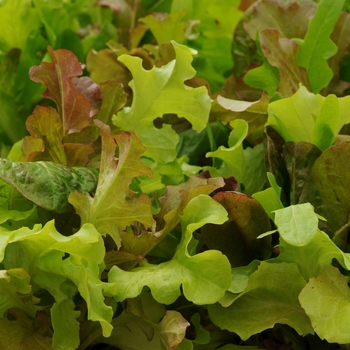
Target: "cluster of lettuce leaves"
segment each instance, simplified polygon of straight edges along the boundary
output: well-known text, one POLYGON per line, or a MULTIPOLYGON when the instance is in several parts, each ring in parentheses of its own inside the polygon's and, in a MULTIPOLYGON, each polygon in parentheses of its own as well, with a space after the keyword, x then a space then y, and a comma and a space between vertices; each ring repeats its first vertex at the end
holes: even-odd
POLYGON ((293 0, 229 1, 219 0, 163 1, 92 0, 65 1, 21 0, 0 2, 0 284, 0 349, 101 349, 157 349, 203 350, 272 349, 348 349, 350 343, 349 234, 350 194, 350 129, 350 72, 349 68, 350 26, 349 4, 344 0, 293 0))

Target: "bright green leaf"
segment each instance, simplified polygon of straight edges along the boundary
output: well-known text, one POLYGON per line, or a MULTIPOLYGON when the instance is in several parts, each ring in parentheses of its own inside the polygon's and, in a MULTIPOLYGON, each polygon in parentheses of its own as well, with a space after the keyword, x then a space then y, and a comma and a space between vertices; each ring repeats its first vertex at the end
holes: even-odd
POLYGON ((167 113, 173 113, 185 118, 192 124, 193 129, 199 132, 205 128, 209 115, 210 101, 206 87, 192 88, 184 85, 184 81, 190 79, 196 74, 191 65, 192 57, 194 51, 185 46, 172 42, 177 58, 161 68, 155 67, 147 72, 142 66, 142 60, 138 57, 123 55, 119 57, 120 61, 126 65, 133 75, 133 80, 129 83, 134 93, 131 107, 126 107, 113 118, 113 123, 124 130, 133 130, 146 148, 145 155, 159 162, 167 163, 175 159, 176 153, 175 149, 178 142, 178 137, 168 124, 161 129, 154 128, 153 121, 167 113))
POLYGON ((278 69, 270 64, 266 57, 262 54, 259 34, 257 32, 256 38, 256 42, 258 47, 258 51, 262 57, 263 63, 260 67, 254 68, 248 71, 244 77, 244 82, 250 86, 259 89, 266 91, 269 96, 272 96, 276 91, 278 87, 280 82, 280 78, 278 69))
POLYGON ((109 274, 110 287, 114 297, 117 301, 135 297, 140 294, 144 286, 149 286, 153 296, 158 302, 169 304, 175 301, 180 295, 180 285, 187 299, 197 304, 207 304, 214 303, 222 297, 229 286, 231 281, 230 265, 226 257, 219 251, 211 250, 192 256, 188 253, 188 246, 192 238, 192 232, 207 223, 221 224, 228 219, 226 210, 219 204, 209 197, 204 195, 199 195, 190 201, 185 210, 181 220, 183 231, 182 239, 172 260, 158 265, 153 265, 146 263, 130 272, 124 271, 116 267, 112 268, 109 274))
POLYGON ((279 246, 280 252, 279 257, 270 261, 276 263, 284 262, 297 264, 300 272, 306 280, 317 276, 321 268, 326 265, 330 265, 335 258, 345 269, 350 270, 350 254, 342 251, 334 244, 327 234, 322 231, 318 230, 317 233, 311 241, 306 246, 293 246, 287 243, 281 237, 279 246))
POLYGON ((267 176, 270 183, 271 187, 259 192, 254 193, 252 196, 254 198, 260 203, 266 212, 268 214, 269 218, 273 220, 275 215, 273 211, 284 208, 280 198, 281 196, 281 187, 279 187, 273 174, 268 171, 267 176))
POLYGON ((253 148, 249 148, 243 149, 242 143, 248 133, 248 125, 246 121, 242 119, 235 119, 230 124, 233 129, 230 134, 228 142, 229 147, 221 146, 215 151, 206 153, 206 157, 215 157, 223 160, 223 162, 219 169, 210 168, 210 171, 213 176, 224 176, 222 177, 234 176, 241 185, 241 190, 250 195, 259 190, 265 185, 265 169, 262 159, 263 145, 258 145, 253 148))
POLYGON ((336 135, 339 118, 339 103, 337 97, 334 95, 328 95, 324 101, 321 108, 320 113, 317 117, 314 127, 313 134, 313 144, 317 146, 322 152, 329 147, 334 143, 336 135))
POLYGON ((277 226, 281 237, 289 244, 293 246, 299 246, 301 247, 307 245, 315 236, 318 230, 318 218, 314 211, 313 207, 309 202, 304 204, 294 205, 275 211, 275 223, 277 226))
POLYGON ((311 87, 313 92, 317 93, 329 83, 333 76, 333 73, 326 61, 331 57, 337 53, 337 47, 332 40, 331 42, 330 36, 343 8, 345 0, 339 0, 335 1, 331 0, 321 0, 318 5, 314 16, 310 22, 307 33, 300 47, 300 49, 297 55, 297 61, 299 65, 307 70, 311 87))
POLYGON ((267 125, 271 125, 278 131, 285 141, 291 141, 295 142, 304 141, 312 143, 314 123, 315 123, 313 115, 319 115, 324 98, 320 95, 315 95, 307 91, 308 90, 302 85, 297 92, 293 96, 273 102, 268 107, 269 116, 267 125), (279 126, 276 118, 280 119, 286 129, 282 131, 279 126), (289 133, 286 134, 285 130, 289 133))
POLYGON ((5 42, 7 46, 6 48, 17 48, 24 49, 28 39, 28 34, 35 30, 38 30, 39 26, 39 18, 37 9, 32 7, 30 3, 26 0, 19 0, 15 1, 7 1, 4 6, 1 6, 0 17, 0 22, 2 27, 1 34, 1 39, 5 42))
POLYGON ((350 290, 348 284, 348 278, 340 273, 338 269, 332 266, 324 266, 317 277, 311 278, 309 282, 302 291, 299 297, 300 302, 306 313, 310 318, 313 327, 318 336, 330 343, 336 343, 345 344, 350 342, 349 326, 350 312, 350 290))
POLYGON ((30 275, 32 284, 39 288, 46 290, 54 297, 56 303, 51 314, 53 328, 59 331, 53 335, 53 344, 68 344, 72 348, 76 347, 78 336, 78 326, 75 320, 79 313, 75 309, 72 299, 78 291, 87 304, 87 318, 101 323, 104 336, 109 336, 112 327, 110 323, 113 313, 111 307, 104 304, 103 285, 100 279, 100 266, 103 262, 105 251, 101 236, 92 225, 87 224, 74 234, 68 237, 60 234, 56 229, 52 220, 43 227, 36 225, 33 230, 24 228, 10 232, 3 265, 9 271, 16 268, 24 268, 30 275), (69 338, 61 338, 59 334, 71 334, 69 338), (68 317, 67 322, 61 323, 64 317, 68 317))

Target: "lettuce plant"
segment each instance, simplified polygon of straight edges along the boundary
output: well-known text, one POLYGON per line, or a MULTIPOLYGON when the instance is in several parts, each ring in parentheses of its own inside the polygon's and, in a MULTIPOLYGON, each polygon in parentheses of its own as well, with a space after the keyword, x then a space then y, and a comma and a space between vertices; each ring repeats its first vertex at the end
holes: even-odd
POLYGON ((0 3, 0 151, 0 349, 183 349, 349 349, 349 212, 349 127, 350 120, 349 77, 350 17, 346 0, 323 0, 195 1, 93 1, 87 0, 56 2, 35 0, 0 3))

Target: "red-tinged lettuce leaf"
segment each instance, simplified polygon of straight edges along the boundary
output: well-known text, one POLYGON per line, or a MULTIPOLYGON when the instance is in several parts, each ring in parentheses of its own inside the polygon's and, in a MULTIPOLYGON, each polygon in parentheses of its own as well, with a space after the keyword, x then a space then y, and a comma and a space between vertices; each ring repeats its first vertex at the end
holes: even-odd
POLYGON ((300 82, 309 89, 309 85, 307 73, 305 69, 298 66, 296 60, 296 54, 299 48, 298 44, 294 41, 287 38, 281 38, 278 30, 274 29, 266 29, 260 32, 260 39, 261 49, 264 55, 272 67, 277 67, 280 79, 277 91, 284 97, 288 97, 294 94, 298 90, 300 82))
POLYGON ((328 66, 332 69, 333 73, 333 77, 331 81, 325 88, 322 92, 325 96, 330 93, 334 93, 338 96, 340 95, 344 95, 344 90, 349 88, 349 82, 342 81, 340 75, 340 66, 345 54, 347 54, 349 47, 350 43, 349 39, 350 35, 350 13, 342 12, 338 20, 330 37, 333 42, 335 43, 338 49, 336 54, 328 60, 328 66))
POLYGON ((305 183, 308 177, 312 167, 317 158, 321 155, 322 151, 314 145, 310 143, 304 142, 293 143, 288 141, 283 148, 283 156, 290 180, 290 204, 297 204, 305 183))
POLYGON ((271 240, 271 236, 258 240, 257 237, 261 234, 272 229, 268 215, 258 201, 241 193, 231 192, 220 192, 212 198, 225 207, 229 215, 229 220, 220 226, 209 224, 203 226, 201 231, 204 242, 209 249, 217 249, 227 256, 230 261, 232 267, 245 266, 255 259, 263 260, 269 258, 272 252, 271 240))
POLYGON ((146 148, 145 155, 160 163, 172 162, 176 156, 176 148, 179 138, 170 125, 164 125, 160 130, 154 126, 153 121, 164 114, 173 113, 180 117, 184 117, 192 124, 192 128, 199 132, 204 129, 208 120, 210 108, 210 100, 207 89, 203 86, 196 88, 185 86, 184 81, 192 78, 196 73, 191 64, 194 51, 173 41, 172 43, 177 57, 164 66, 160 67, 154 67, 148 71, 142 67, 142 60, 138 57, 133 57, 129 55, 123 55, 119 57, 120 62, 124 63, 132 73, 134 79, 129 83, 134 95, 131 107, 126 107, 113 118, 113 123, 124 130, 133 130, 140 139, 146 148))
POLYGON ((316 160, 306 181, 300 197, 300 203, 310 202, 315 207, 315 212, 327 219, 327 222, 322 222, 321 226, 331 237, 335 235, 334 239, 342 246, 346 244, 347 228, 349 224, 350 202, 349 194, 350 182, 350 170, 349 165, 350 143, 344 143, 331 147, 324 151, 316 160))
POLYGON ((300 44, 300 50, 298 51, 297 58, 298 65, 306 69, 308 74, 309 79, 312 92, 317 93, 323 88, 327 86, 333 77, 333 72, 329 66, 327 60, 336 54, 337 50, 336 44, 331 40, 330 36, 334 29, 343 8, 345 0, 340 0, 336 1, 330 0, 322 0, 318 5, 314 16, 310 22, 307 33, 304 39, 300 44))
POLYGON ((256 34, 266 29, 275 29, 280 33, 280 37, 289 39, 296 38, 304 38, 307 31, 308 23, 315 11, 316 5, 311 1, 307 3, 303 4, 299 2, 290 2, 284 7, 279 0, 264 0, 258 1, 248 9, 242 19, 241 23, 238 25, 234 34, 234 40, 232 48, 232 52, 235 63, 235 72, 237 77, 241 77, 244 72, 261 63, 261 57, 257 56, 256 39, 256 34))
POLYGON ((303 336, 314 333, 309 319, 300 305, 298 298, 299 294, 306 285, 306 281, 301 275, 296 265, 297 264, 287 263, 274 264, 266 262, 261 262, 259 269, 250 276, 247 287, 234 301, 229 307, 223 307, 219 304, 209 305, 208 307, 210 319, 218 326, 222 329, 226 329, 239 335, 241 339, 245 340, 254 335, 272 327, 276 324, 286 324, 292 327, 298 334, 303 336))
POLYGON ((96 117, 96 118, 100 120, 104 123, 112 127, 111 119, 113 115, 117 113, 126 103, 126 95, 124 90, 122 84, 115 80, 108 80, 101 83, 100 86, 103 99, 101 107, 96 117))
POLYGON ((248 19, 244 23, 244 28, 253 40, 255 40, 256 32, 257 30, 262 31, 265 29, 277 29, 282 38, 304 38, 305 35, 308 29, 308 23, 315 11, 316 7, 314 3, 310 2, 306 4, 302 4, 295 2, 290 3, 286 6, 281 5, 281 1, 277 0, 263 0, 257 2, 250 10, 248 19), (294 24, 298 22, 298 26, 294 24))
POLYGON ((97 83, 101 83, 111 79, 115 79, 124 86, 126 87, 131 79, 131 74, 122 63, 118 61, 118 55, 122 54, 118 51, 122 51, 122 53, 127 53, 127 49, 119 49, 112 47, 98 51, 92 50, 88 53, 86 60, 87 70, 89 71, 91 79, 97 83))
MULTIPOLYGON (((33 139, 42 139, 44 143, 44 151, 36 152, 32 152, 29 154, 28 161, 47 160, 62 164, 67 164, 66 154, 62 143, 62 139, 64 135, 63 124, 55 108, 50 107, 36 106, 31 116, 28 117, 26 123, 27 129, 33 139)), ((21 149, 28 153, 29 141, 27 137, 21 149)))
POLYGON ((89 119, 91 106, 87 97, 80 93, 74 84, 73 79, 83 74, 82 66, 75 55, 71 51, 63 49, 55 50, 49 47, 48 50, 52 56, 53 62, 42 62, 40 66, 36 66, 32 67, 29 74, 32 80, 36 82, 41 83, 47 87, 42 97, 51 99, 56 103, 63 127, 64 135, 78 131, 90 125, 89 119))
MULTIPOLYGON (((75 137, 78 140, 70 140, 64 134, 62 122, 56 110, 51 107, 36 106, 32 114, 26 121, 27 129, 31 135, 24 138, 22 146, 22 155, 20 160, 29 162, 42 161, 48 161, 69 166, 85 166, 89 161, 89 157, 94 151, 92 143, 92 137, 86 134, 86 138, 82 140, 75 137)), ((71 134, 67 136, 78 135, 76 134, 71 134)))
POLYGON ((94 121, 100 128, 102 140, 102 149, 100 171, 97 187, 94 196, 88 194, 84 195, 76 191, 69 196, 69 201, 74 207, 76 211, 81 218, 82 223, 90 223, 94 224, 97 230, 103 235, 109 234, 120 248, 120 232, 136 222, 140 223, 148 228, 154 225, 151 208, 151 200, 146 194, 142 194, 136 198, 135 194, 129 187, 132 181, 135 177, 143 175, 152 176, 152 171, 141 162, 141 156, 144 152, 145 148, 133 132, 112 135, 110 128, 98 120, 94 121))
POLYGON ((65 139, 68 135, 79 132, 90 125, 90 118, 96 114, 100 108, 102 98, 100 87, 88 77, 77 78, 82 72, 82 66, 73 53, 67 50, 55 50, 48 48, 54 63, 42 62, 40 66, 33 66, 30 71, 30 76, 33 81, 43 83, 47 88, 42 96, 51 99, 57 104, 58 112, 50 107, 37 107, 27 121, 26 126, 31 136, 26 138, 22 147, 23 153, 23 158, 27 161, 47 160, 70 166, 86 165, 89 160, 89 156, 94 151, 89 137, 85 142, 77 142, 73 145, 65 139), (42 148, 38 143, 37 139, 43 139, 42 148))
POLYGON ((5 319, 7 318, 0 319, 0 345, 1 349, 6 350, 14 349, 19 350, 53 350, 52 343, 51 332, 48 318, 43 311, 38 313, 34 320, 28 318, 25 313, 18 310, 12 310, 11 314, 16 319, 12 320, 5 319))
POLYGON ((100 86, 94 82, 91 78, 85 76, 83 77, 78 78, 74 78, 73 77, 72 82, 75 86, 78 92, 79 92, 87 98, 90 104, 90 111, 89 116, 90 118, 96 115, 97 114, 101 107, 102 101, 102 96, 100 86))

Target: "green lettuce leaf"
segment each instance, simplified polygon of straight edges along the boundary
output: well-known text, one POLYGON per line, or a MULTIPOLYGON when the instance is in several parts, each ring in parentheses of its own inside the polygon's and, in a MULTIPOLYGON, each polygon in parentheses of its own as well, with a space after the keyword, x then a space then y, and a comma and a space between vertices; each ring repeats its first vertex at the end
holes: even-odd
POLYGON ((237 334, 244 340, 248 339, 249 337, 262 331, 273 327, 277 323, 286 324, 294 328, 297 333, 304 336, 313 332, 309 319, 299 304, 298 296, 306 284, 296 265, 287 263, 273 264, 266 262, 261 262, 258 270, 251 275, 246 288, 235 300, 229 307, 223 307, 219 304, 209 305, 208 308, 210 317, 213 322, 222 329, 226 329, 237 334))
POLYGON ((318 218, 313 209, 312 205, 309 202, 304 204, 294 205, 275 211, 275 218, 274 220, 280 234, 287 243, 293 246, 301 247, 307 245, 316 236, 318 229, 318 218))
POLYGON ((248 85, 254 88, 259 89, 266 91, 269 96, 272 96, 276 91, 280 83, 280 78, 278 69, 274 66, 272 66, 262 52, 262 48, 260 40, 260 37, 257 33, 256 37, 256 41, 258 49, 258 52, 262 58, 262 65, 258 67, 252 69, 248 71, 244 77, 244 82, 248 85))
POLYGON ((11 144, 25 136, 25 126, 18 113, 18 101, 16 101, 16 93, 15 88, 16 84, 15 79, 20 62, 21 51, 17 48, 12 48, 3 55, 0 55, 0 129, 1 143, 11 144), (12 126, 16 125, 16 127, 12 126))
POLYGON ((182 21, 186 14, 183 12, 176 12, 168 15, 166 14, 160 14, 154 13, 147 16, 141 19, 141 22, 147 25, 156 39, 158 44, 160 44, 164 42, 173 40, 181 45, 186 39, 186 29, 190 23, 186 23, 186 21, 182 21))
POLYGON ((52 338, 49 336, 51 332, 48 318, 44 313, 38 313, 34 320, 28 318, 25 313, 18 310, 13 310, 11 313, 15 320, 0 319, 0 346, 4 349, 9 349, 14 348, 20 350, 50 350, 54 349, 52 346, 52 338))
POLYGON ((301 41, 300 48, 297 55, 297 61, 299 65, 307 70, 312 92, 317 93, 329 83, 333 77, 333 73, 328 65, 327 60, 337 53, 337 45, 329 38, 339 17, 343 8, 345 0, 340 0, 335 2, 331 0, 321 0, 318 5, 314 16, 310 22, 307 33, 303 41, 301 41))
POLYGON ((259 192, 254 193, 252 196, 255 199, 261 204, 265 211, 268 215, 270 219, 274 220, 274 211, 278 210, 283 208, 283 205, 281 201, 281 187, 279 187, 273 174, 268 172, 267 175, 271 187, 259 192))
POLYGON ((350 122, 348 111, 350 103, 349 96, 341 98, 336 98, 333 94, 325 97, 318 94, 316 95, 307 91, 306 87, 300 86, 299 90, 291 97, 275 101, 269 104, 268 109, 268 120, 267 125, 270 125, 278 131, 285 141, 302 142, 309 142, 324 150, 333 144, 336 136, 344 125, 350 122))
POLYGON ((263 145, 261 144, 253 148, 249 148, 243 149, 242 143, 248 133, 248 125, 246 121, 241 119, 235 119, 230 124, 233 129, 230 134, 228 142, 229 148, 221 146, 215 151, 206 153, 206 157, 215 157, 223 160, 223 162, 219 169, 209 168, 213 176, 221 176, 225 177, 234 176, 240 184, 240 189, 250 195, 262 189, 266 182, 265 171, 262 155, 263 151, 263 145))
POLYGON ((191 256, 187 250, 194 231, 207 223, 221 224, 228 219, 226 211, 222 206, 206 195, 199 195, 192 199, 186 207, 181 218, 181 225, 183 229, 183 235, 172 260, 157 265, 153 265, 145 262, 130 272, 124 271, 114 266, 109 273, 110 294, 118 301, 135 297, 140 294, 144 285, 149 287, 155 300, 165 304, 172 304, 180 295, 180 285, 186 299, 198 305, 214 303, 222 297, 231 283, 231 274, 229 261, 220 251, 210 250, 191 256))
POLYGON ((160 350, 175 349, 184 338, 187 327, 190 325, 186 320, 179 312, 171 310, 165 310, 164 305, 159 304, 152 299, 149 293, 144 293, 139 297, 127 300, 127 307, 121 315, 112 320, 113 331, 109 339, 101 338, 101 342, 109 344, 119 348, 126 348, 132 350, 144 349, 147 350, 160 350), (148 294, 150 296, 145 298, 148 294), (157 312, 159 309, 160 313, 157 312))
POLYGON ((0 21, 2 24, 1 41, 1 49, 6 51, 11 48, 18 48, 22 50, 26 48, 29 33, 39 30, 39 21, 38 10, 28 4, 27 0, 21 0, 15 3, 10 1, 1 4, 0 21))
POLYGON ((89 223, 94 224, 97 230, 103 235, 109 234, 120 248, 121 241, 120 236, 120 232, 136 222, 139 222, 148 228, 154 225, 152 214, 150 198, 145 194, 136 197, 134 193, 129 187, 134 177, 142 175, 152 176, 152 171, 141 162, 140 157, 144 153, 145 149, 133 132, 112 135, 110 128, 97 119, 95 122, 100 128, 102 140, 102 147, 101 162, 99 178, 96 190, 93 196, 88 194, 83 194, 77 191, 71 193, 68 199, 75 209, 78 214, 81 218, 82 223, 89 223), (118 158, 116 158, 116 152, 118 152, 118 158))
POLYGON ((210 115, 222 121, 227 123, 237 119, 242 119, 247 122, 249 127, 248 134, 249 135, 262 128, 265 124, 267 120, 267 109, 270 98, 264 92, 260 99, 256 101, 251 102, 234 99, 229 99, 219 95, 212 105, 210 115))
POLYGON ((6 311, 12 308, 20 309, 24 311, 32 317, 35 317, 37 311, 42 309, 42 307, 36 305, 39 301, 39 299, 33 296, 33 292, 32 287, 30 283, 30 276, 27 271, 22 268, 15 268, 8 270, 1 270, 0 285, 1 294, 0 313, 2 319, 6 311))
POLYGON ((222 0, 210 1, 212 0, 190 1, 173 0, 171 4, 171 13, 180 12, 186 12, 188 19, 201 21, 195 28, 199 33, 197 38, 188 42, 188 45, 199 51, 198 54, 194 59, 194 68, 198 71, 198 76, 209 81, 212 91, 218 91, 224 83, 225 79, 230 73, 232 69, 233 62, 231 54, 232 34, 243 13, 239 8, 240 1, 234 0, 229 2, 222 0))
POLYGON ((211 178, 207 179, 198 177, 191 176, 184 182, 176 186, 167 186, 165 195, 159 198, 160 208, 159 212, 154 216, 156 223, 156 232, 152 236, 147 230, 143 230, 137 235, 132 235, 128 232, 121 232, 122 246, 118 252, 109 253, 114 255, 114 259, 120 257, 119 261, 126 257, 131 264, 118 264, 121 268, 129 270, 132 267, 147 255, 156 256, 163 258, 171 259, 175 253, 176 247, 181 240, 173 235, 168 235, 179 223, 184 210, 190 200, 201 194, 208 195, 219 188, 224 186, 224 180, 221 178, 211 178))
POLYGON ((192 124, 193 129, 199 132, 205 128, 209 116, 210 104, 208 93, 205 87, 193 88, 184 85, 184 81, 190 79, 196 74, 191 65, 192 57, 194 51, 185 46, 172 42, 177 58, 161 68, 154 67, 150 72, 142 68, 142 59, 122 54, 118 59, 131 71, 133 78, 130 84, 134 94, 131 107, 126 107, 113 118, 113 123, 124 130, 133 130, 146 148, 144 155, 153 159, 157 162, 168 163, 176 158, 176 148, 179 138, 169 125, 165 125, 162 129, 158 129, 153 125, 153 121, 167 113, 173 113, 185 118, 192 124))
POLYGON ((348 278, 340 273, 338 269, 332 266, 324 266, 317 277, 311 278, 309 282, 302 291, 299 297, 300 302, 305 311, 310 318, 313 327, 318 336, 330 343, 336 343, 345 344, 350 342, 350 336, 348 332, 349 324, 349 308, 350 290, 348 284, 348 278))
MULTIPOLYGON (((103 290, 104 286, 100 279, 101 267, 105 252, 104 246, 101 236, 92 225, 86 224, 77 232, 69 237, 61 235, 54 226, 54 222, 50 221, 42 229, 40 225, 36 225, 32 230, 24 228, 13 231, 4 231, 1 241, 1 254, 5 254, 2 263, 8 274, 17 269, 23 269, 29 273, 34 296, 39 291, 46 290, 51 294, 55 302, 51 310, 51 320, 54 331, 53 338, 53 348, 76 348, 79 343, 79 325, 76 319, 79 315, 79 311, 75 310, 75 304, 73 300, 78 291, 87 304, 87 316, 90 320, 100 322, 104 336, 110 336, 112 329, 110 323, 113 313, 112 308, 104 304, 103 290)), ((18 298, 16 291, 20 285, 14 280, 9 281, 15 285, 13 298, 18 298)), ((28 296, 30 302, 30 292, 28 296)))
POLYGON ((314 212, 312 206, 308 203, 295 205, 276 211, 277 225, 279 226, 280 240, 279 247, 280 253, 278 257, 269 261, 276 263, 284 262, 297 264, 300 272, 306 280, 317 276, 322 267, 331 264, 333 259, 336 259, 342 266, 348 270, 350 269, 350 255, 339 249, 326 233, 318 229, 318 220, 320 217, 314 212))

